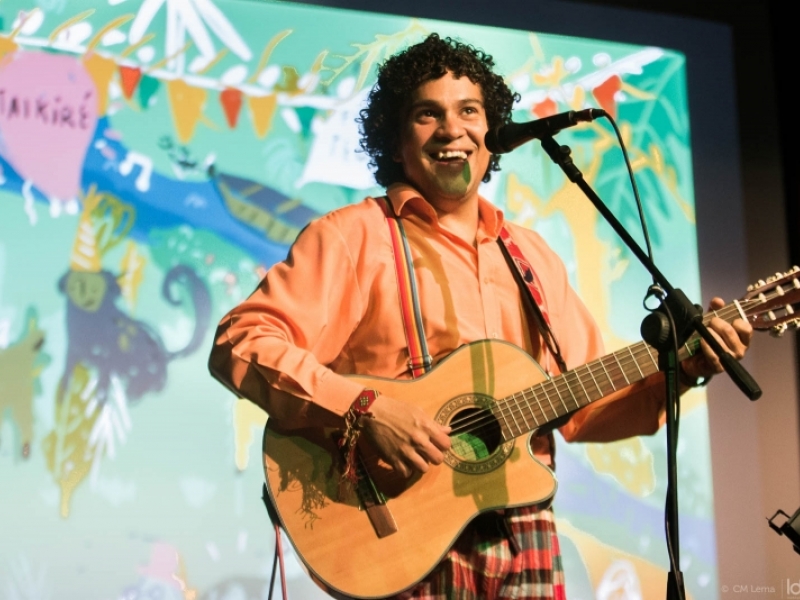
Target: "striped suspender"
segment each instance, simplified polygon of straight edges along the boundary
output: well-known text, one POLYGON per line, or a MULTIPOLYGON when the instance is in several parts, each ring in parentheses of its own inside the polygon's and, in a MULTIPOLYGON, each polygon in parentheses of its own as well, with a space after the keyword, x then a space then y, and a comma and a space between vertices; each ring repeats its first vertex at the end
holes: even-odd
POLYGON ((398 284, 398 291, 403 323, 409 354, 409 366, 413 377, 417 378, 432 368, 432 358, 429 353, 422 323, 413 265, 410 250, 401 220, 394 213, 388 197, 385 197, 387 212, 387 223, 391 239, 398 284))

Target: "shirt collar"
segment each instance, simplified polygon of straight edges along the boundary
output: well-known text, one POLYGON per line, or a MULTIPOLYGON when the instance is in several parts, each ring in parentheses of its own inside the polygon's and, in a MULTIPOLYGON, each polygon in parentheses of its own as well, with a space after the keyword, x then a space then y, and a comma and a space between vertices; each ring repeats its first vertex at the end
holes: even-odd
MULTIPOLYGON (((406 183, 394 183, 387 188, 387 194, 396 215, 402 215, 405 209, 432 222, 438 222, 438 218, 434 209, 420 194, 416 189, 406 183)), ((491 239, 496 239, 499 235, 500 230, 504 224, 504 216, 502 211, 483 197, 479 196, 479 232, 491 239)))

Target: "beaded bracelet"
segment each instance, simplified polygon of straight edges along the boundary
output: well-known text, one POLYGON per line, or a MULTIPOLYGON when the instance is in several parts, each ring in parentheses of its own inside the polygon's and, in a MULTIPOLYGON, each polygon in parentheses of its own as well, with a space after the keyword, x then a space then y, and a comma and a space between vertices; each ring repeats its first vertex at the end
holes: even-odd
POLYGON ((356 465, 356 451, 358 438, 361 432, 360 418, 364 416, 371 416, 369 409, 373 403, 380 394, 377 390, 365 388, 351 405, 345 416, 345 431, 338 443, 345 456, 345 462, 341 480, 356 484, 358 479, 356 465))

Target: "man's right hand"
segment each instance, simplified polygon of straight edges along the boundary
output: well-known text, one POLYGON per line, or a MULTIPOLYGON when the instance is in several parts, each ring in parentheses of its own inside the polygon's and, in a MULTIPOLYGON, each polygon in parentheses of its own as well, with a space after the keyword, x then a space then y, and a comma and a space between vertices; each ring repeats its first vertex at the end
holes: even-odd
POLYGON ((418 407, 382 394, 370 406, 371 417, 362 417, 360 424, 363 433, 381 458, 404 477, 409 477, 416 472, 425 473, 431 464, 438 465, 444 461, 444 453, 451 445, 449 435, 451 428, 437 423, 429 417, 418 407))

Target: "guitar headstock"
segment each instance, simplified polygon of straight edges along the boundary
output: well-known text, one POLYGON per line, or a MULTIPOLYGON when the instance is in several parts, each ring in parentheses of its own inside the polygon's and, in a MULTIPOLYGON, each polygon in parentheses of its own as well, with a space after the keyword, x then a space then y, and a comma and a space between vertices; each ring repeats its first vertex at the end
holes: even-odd
POLYGON ((795 266, 790 270, 784 273, 778 273, 764 280, 760 280, 755 284, 748 286, 748 292, 741 301, 742 310, 746 313, 749 321, 755 330, 769 330, 772 336, 781 336, 789 328, 800 329, 800 268, 795 266))

